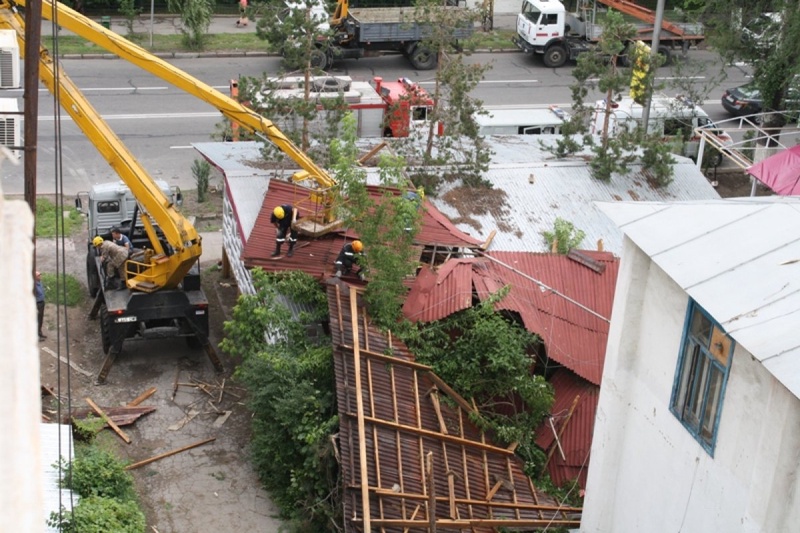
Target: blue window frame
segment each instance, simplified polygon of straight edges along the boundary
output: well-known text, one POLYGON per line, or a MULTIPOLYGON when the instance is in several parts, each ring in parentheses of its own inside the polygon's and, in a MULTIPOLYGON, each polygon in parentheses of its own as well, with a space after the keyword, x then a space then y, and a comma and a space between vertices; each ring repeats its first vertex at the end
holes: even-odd
POLYGON ((708 453, 713 456, 726 385, 735 343, 718 324, 698 304, 690 300, 687 313, 680 353, 672 394, 670 409, 708 453))

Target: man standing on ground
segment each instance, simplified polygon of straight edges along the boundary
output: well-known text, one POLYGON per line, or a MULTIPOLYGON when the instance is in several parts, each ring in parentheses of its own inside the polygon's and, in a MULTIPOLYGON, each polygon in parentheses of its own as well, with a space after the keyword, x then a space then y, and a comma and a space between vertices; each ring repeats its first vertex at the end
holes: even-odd
POLYGON ((35 277, 34 292, 36 300, 37 310, 38 333, 39 341, 43 341, 47 338, 43 331, 43 324, 45 305, 45 291, 41 279, 41 275, 39 271, 35 271, 35 277))
POLYGON ((274 208, 271 218, 271 223, 277 228, 276 244, 276 248, 271 257, 279 257, 281 253, 281 248, 286 239, 287 233, 289 234, 289 248, 287 253, 287 257, 292 257, 298 234, 297 230, 293 228, 293 223, 298 219, 298 209, 290 204, 286 204, 274 208))

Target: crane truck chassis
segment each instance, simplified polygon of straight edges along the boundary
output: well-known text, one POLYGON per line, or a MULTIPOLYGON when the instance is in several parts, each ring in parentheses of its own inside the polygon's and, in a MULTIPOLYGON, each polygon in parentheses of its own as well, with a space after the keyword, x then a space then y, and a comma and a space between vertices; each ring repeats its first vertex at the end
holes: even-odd
MULTIPOLYGON (((87 277, 97 272, 95 301, 90 316, 99 317, 103 349, 107 356, 96 381, 104 381, 126 338, 170 333, 184 336, 191 346, 203 346, 215 368, 221 372, 222 366, 208 338, 208 302, 200 285, 198 260, 202 252, 201 238, 194 227, 178 210, 175 199, 164 191, 134 157, 80 91, 55 63, 45 48, 39 48, 39 78, 52 94, 57 95, 61 105, 124 182, 116 200, 112 199, 107 206, 120 207, 127 194, 134 196, 136 207, 129 228, 135 241, 137 230, 146 234, 144 259, 130 259, 125 263, 126 285, 122 290, 110 291, 100 281, 103 269, 90 241, 97 235, 107 238, 108 234, 97 229, 88 237, 87 277)), ((52 0, 42 0, 42 19, 56 21, 64 28, 213 106, 231 121, 273 143, 293 160, 301 169, 291 177, 294 182, 314 182, 309 197, 310 204, 318 206, 317 212, 304 218, 311 229, 299 228, 308 235, 318 236, 341 226, 334 213, 338 183, 296 146, 270 121, 232 99, 64 5, 52 0)), ((0 5, 0 29, 15 31, 20 50, 25 50, 25 23, 20 11, 26 0, 1 0, 0 5)))

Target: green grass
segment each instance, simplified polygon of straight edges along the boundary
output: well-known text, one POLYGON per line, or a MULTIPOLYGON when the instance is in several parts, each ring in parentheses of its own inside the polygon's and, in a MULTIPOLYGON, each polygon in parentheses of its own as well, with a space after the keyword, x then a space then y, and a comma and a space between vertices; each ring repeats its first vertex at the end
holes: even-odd
POLYGON ((76 278, 71 275, 61 276, 57 277, 55 274, 42 272, 42 283, 45 289, 46 302, 73 307, 81 305, 85 301, 86 290, 76 278))
MULTIPOLYGON (((153 36, 153 47, 150 46, 150 38, 148 34, 136 34, 132 37, 125 37, 153 53, 170 52, 199 52, 266 51, 266 42, 260 39, 254 33, 231 33, 229 34, 209 34, 202 50, 192 50, 183 43, 184 37, 178 34, 162 35, 157 34, 153 36)), ((80 37, 72 35, 61 35, 59 39, 58 55, 73 54, 94 54, 109 53, 104 49, 80 37)), ((52 37, 43 38, 44 44, 52 54, 56 53, 53 46, 52 37)))
MULTIPOLYGON (((201 50, 193 50, 185 45, 183 36, 175 34, 165 35, 154 35, 152 48, 150 44, 150 38, 148 34, 136 34, 132 37, 126 37, 153 53, 174 52, 263 52, 267 51, 267 43, 259 38, 253 33, 208 34, 206 43, 201 50)), ((510 38, 514 35, 514 30, 495 30, 490 32, 476 32, 473 37, 477 49, 501 50, 508 49, 516 49, 510 38)), ((72 35, 61 35, 59 39, 58 55, 73 54, 96 54, 109 53, 104 49, 80 37, 72 35)), ((52 37, 44 37, 44 44, 52 54, 56 53, 53 46, 52 37)))
POLYGON ((59 208, 49 199, 40 197, 36 201, 36 236, 45 238, 50 237, 56 237, 58 228, 60 234, 67 235, 71 235, 82 227, 83 218, 79 212, 73 207, 59 208), (60 219, 63 225, 57 228, 57 221, 60 219))

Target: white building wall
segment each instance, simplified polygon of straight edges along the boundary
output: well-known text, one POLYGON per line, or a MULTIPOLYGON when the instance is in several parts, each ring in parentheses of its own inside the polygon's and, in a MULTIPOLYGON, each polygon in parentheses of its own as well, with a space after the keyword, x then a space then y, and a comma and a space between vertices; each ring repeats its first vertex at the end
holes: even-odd
POLYGON ((688 301, 687 294, 627 238, 624 243, 597 416, 581 531, 588 532, 645 531, 649 532, 738 531, 767 532, 796 531, 800 518, 797 471, 800 460, 800 402, 743 349, 737 347, 733 357, 714 458, 707 454, 669 410, 669 406, 688 301))

